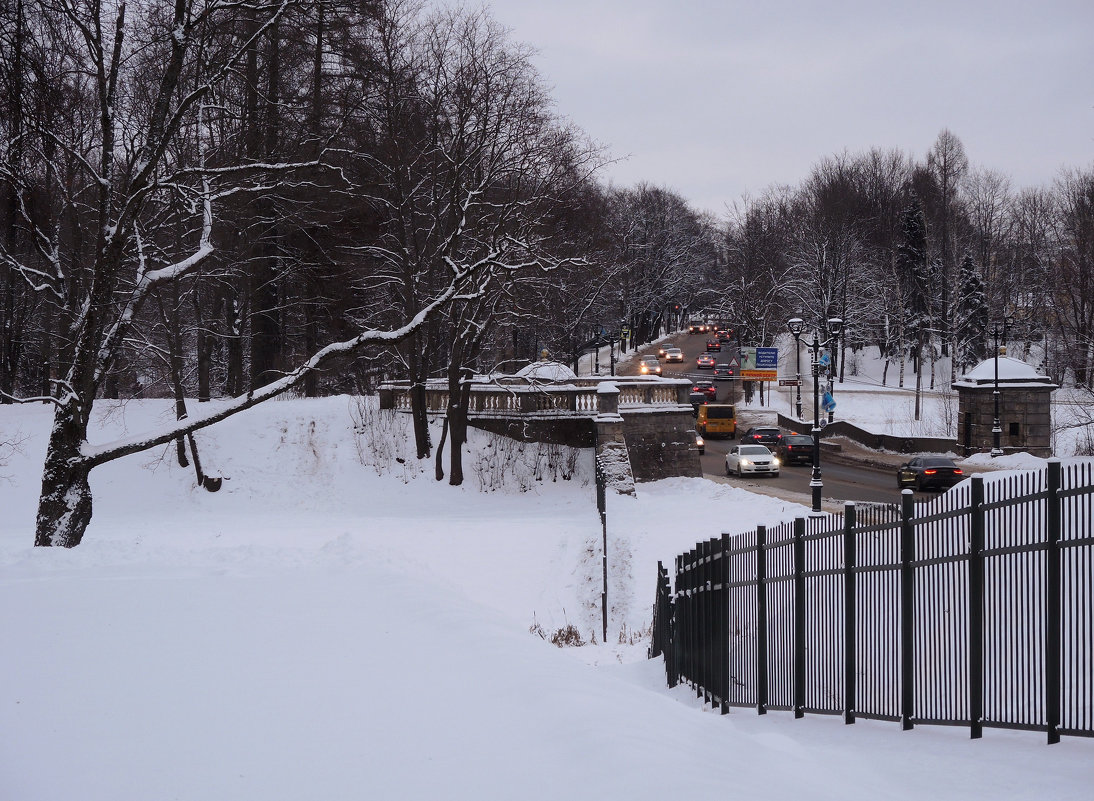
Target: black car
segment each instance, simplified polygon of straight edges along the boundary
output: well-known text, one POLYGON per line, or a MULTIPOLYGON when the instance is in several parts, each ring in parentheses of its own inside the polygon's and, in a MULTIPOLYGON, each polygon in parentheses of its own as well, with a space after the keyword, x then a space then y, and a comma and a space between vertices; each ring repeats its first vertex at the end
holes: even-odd
POLYGON ((706 351, 711 352, 721 352, 721 342, 716 339, 709 339, 706 344, 706 351))
POLYGON ((812 464, 813 442, 812 435, 790 434, 783 436, 775 451, 783 465, 798 463, 812 464))
POLYGON ((715 380, 722 380, 734 378, 735 373, 734 369, 727 363, 719 363, 721 364, 716 364, 713 370, 713 376, 715 380))
POLYGON ((917 491, 930 488, 947 489, 959 483, 966 477, 961 469, 956 466, 951 458, 937 456, 925 456, 914 458, 899 467, 897 471, 898 488, 914 487, 917 491))
POLYGON ((754 427, 745 432, 741 439, 741 444, 762 444, 768 446, 773 449, 778 446, 783 437, 779 428, 775 427, 754 427))
POLYGON ((689 401, 693 408, 693 416, 698 416, 699 406, 709 401, 708 395, 704 392, 693 390, 689 395, 689 401))
POLYGON ((717 398, 717 389, 712 381, 704 380, 700 380, 695 382, 691 392, 696 393, 703 393, 705 397, 708 401, 715 401, 717 398))

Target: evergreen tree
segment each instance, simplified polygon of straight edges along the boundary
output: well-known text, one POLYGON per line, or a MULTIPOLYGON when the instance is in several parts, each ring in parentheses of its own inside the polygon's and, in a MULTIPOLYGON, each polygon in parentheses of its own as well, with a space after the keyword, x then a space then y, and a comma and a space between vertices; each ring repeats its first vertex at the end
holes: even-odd
POLYGON ((919 421, 921 414, 922 368, 923 352, 930 324, 929 294, 931 271, 926 254, 927 248, 926 228, 921 204, 918 197, 913 197, 912 203, 902 216, 901 224, 902 238, 898 247, 895 261, 898 277, 903 287, 905 306, 903 310, 905 319, 903 330, 912 332, 915 339, 912 355, 916 372, 915 418, 919 421))
POLYGON ((973 365, 986 358, 987 352, 985 335, 989 322, 989 308, 985 296, 983 279, 970 254, 965 254, 960 266, 958 286, 959 300, 958 311, 955 321, 957 350, 956 354, 959 365, 962 369, 973 365))
POLYGON ((905 301, 905 329, 911 331, 922 331, 930 326, 929 306, 931 271, 927 258, 927 238, 922 206, 918 198, 913 198, 911 205, 902 213, 901 226, 902 239, 897 249, 896 266, 905 301))

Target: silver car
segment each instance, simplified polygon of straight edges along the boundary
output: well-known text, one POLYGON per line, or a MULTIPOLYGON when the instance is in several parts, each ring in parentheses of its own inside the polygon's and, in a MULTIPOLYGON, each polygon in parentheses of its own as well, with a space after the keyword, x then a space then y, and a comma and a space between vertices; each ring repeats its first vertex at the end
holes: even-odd
POLYGON ((731 475, 735 474, 740 477, 746 474, 761 474, 775 476, 779 475, 780 462, 766 446, 754 444, 733 445, 726 455, 725 460, 726 474, 731 475))

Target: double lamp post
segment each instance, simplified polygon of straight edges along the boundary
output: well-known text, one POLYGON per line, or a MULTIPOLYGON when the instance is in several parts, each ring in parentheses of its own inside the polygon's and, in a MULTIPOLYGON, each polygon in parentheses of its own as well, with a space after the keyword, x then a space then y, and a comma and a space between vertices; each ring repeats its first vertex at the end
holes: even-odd
MULTIPOLYGON (((843 320, 835 317, 827 319, 827 327, 830 337, 822 342, 819 338, 819 331, 814 329, 812 342, 807 341, 806 346, 811 350, 811 368, 813 379, 813 388, 812 469, 810 484, 812 499, 811 515, 822 515, 821 500, 823 486, 820 462, 820 437, 821 429, 819 415, 820 404, 819 397, 820 350, 837 340, 843 328, 843 320)), ((797 418, 801 420, 801 382, 799 348, 799 341, 805 325, 803 318, 795 317, 787 320, 787 327, 795 341, 797 393, 797 418)))

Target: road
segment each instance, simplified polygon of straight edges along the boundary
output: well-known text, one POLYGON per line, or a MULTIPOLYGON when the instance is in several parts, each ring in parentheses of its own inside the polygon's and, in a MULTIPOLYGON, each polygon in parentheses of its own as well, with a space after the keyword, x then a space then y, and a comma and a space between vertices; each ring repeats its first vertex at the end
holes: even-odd
MULTIPOLYGON (((899 503, 900 493, 896 486, 895 469, 881 469, 822 452, 821 464, 824 506, 827 511, 840 511, 846 501, 865 503, 899 503)), ((783 466, 778 477, 729 477, 725 475, 724 456, 736 440, 707 439, 705 453, 700 459, 704 475, 711 480, 745 487, 750 490, 810 505, 811 501, 810 477, 812 468, 807 465, 783 466)), ((711 379, 711 370, 700 370, 695 367, 695 358, 705 350, 706 336, 682 333, 671 343, 685 351, 684 364, 662 363, 663 377, 686 377, 692 380, 711 379)), ((738 432, 755 425, 775 425, 775 413, 756 409, 738 411, 738 432)), ((717 385, 719 402, 729 402, 740 397, 739 384, 732 381, 718 381, 717 385)), ((629 363, 620 366, 620 373, 634 372, 629 363)), ((923 499, 934 497, 933 493, 916 493, 923 499)))

